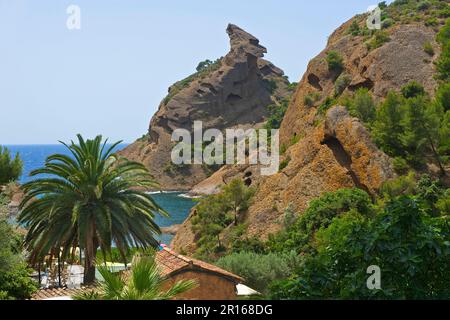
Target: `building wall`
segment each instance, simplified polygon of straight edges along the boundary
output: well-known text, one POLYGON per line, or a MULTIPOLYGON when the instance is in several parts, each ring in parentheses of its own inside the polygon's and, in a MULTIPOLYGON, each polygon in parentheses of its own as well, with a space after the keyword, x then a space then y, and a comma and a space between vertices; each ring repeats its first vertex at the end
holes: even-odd
POLYGON ((188 270, 170 277, 172 284, 180 280, 188 280, 195 279, 198 283, 198 287, 176 297, 177 300, 234 300, 237 298, 236 291, 236 284, 224 277, 217 274, 194 270, 188 270))

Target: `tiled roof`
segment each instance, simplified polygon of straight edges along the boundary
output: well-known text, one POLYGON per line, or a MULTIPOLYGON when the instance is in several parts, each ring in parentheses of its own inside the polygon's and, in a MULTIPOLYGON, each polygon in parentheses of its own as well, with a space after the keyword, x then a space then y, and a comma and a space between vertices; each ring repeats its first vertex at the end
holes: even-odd
POLYGON ((186 257, 175 252, 166 247, 161 250, 156 255, 156 260, 161 269, 162 274, 167 276, 187 269, 198 269, 215 273, 222 276, 226 277, 236 282, 240 283, 244 282, 244 279, 234 274, 211 264, 195 259, 186 257))
POLYGON ((69 296, 71 297, 72 296, 80 293, 89 291, 93 289, 93 287, 83 287, 79 288, 75 288, 73 289, 65 288, 61 288, 41 289, 39 290, 32 295, 31 300, 43 300, 53 298, 69 296))

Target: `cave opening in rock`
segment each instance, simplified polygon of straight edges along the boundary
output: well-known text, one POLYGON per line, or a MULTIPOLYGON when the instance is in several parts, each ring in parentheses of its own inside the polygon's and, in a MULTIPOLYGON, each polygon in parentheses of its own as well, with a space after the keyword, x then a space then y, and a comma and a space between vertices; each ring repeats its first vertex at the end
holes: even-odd
POLYGON ((309 84, 318 90, 322 91, 323 89, 321 85, 320 86, 320 81, 319 77, 312 73, 308 75, 307 79, 309 84))
POLYGON ((326 145, 332 152, 337 162, 343 167, 347 170, 355 186, 366 191, 369 195, 371 191, 361 182, 356 174, 352 168, 352 160, 350 155, 346 151, 340 142, 336 137, 330 136, 326 136, 322 142, 321 141, 322 145, 326 145))

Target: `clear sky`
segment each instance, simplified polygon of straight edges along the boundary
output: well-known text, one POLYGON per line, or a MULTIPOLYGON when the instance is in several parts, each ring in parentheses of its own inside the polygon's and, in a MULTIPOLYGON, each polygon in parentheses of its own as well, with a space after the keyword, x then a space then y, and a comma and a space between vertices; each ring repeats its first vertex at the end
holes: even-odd
POLYGON ((133 141, 147 131, 149 121, 171 84, 194 72, 199 61, 218 58, 228 52, 229 44, 225 29, 229 22, 236 24, 256 36, 268 50, 266 58, 284 70, 292 81, 298 81, 306 69, 308 61, 324 48, 328 35, 337 27, 355 14, 363 12, 378 1, 368 0, 316 0, 312 1, 286 0, 225 0, 164 0, 0 0, 0 144, 51 144, 61 140, 69 141, 78 133, 91 137, 99 133, 114 140, 133 141), (72 4, 78 5, 81 10, 81 30, 67 30, 67 7, 72 4))

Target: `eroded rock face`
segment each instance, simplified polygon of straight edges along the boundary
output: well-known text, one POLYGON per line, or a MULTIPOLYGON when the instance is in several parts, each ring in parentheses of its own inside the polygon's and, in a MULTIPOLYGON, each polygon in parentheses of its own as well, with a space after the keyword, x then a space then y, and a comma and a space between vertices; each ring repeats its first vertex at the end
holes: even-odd
MULTIPOLYGON (((307 208, 310 201, 324 193, 335 191, 341 188, 362 188, 372 195, 376 193, 384 181, 395 177, 390 158, 377 148, 370 139, 370 134, 359 120, 350 116, 346 108, 341 106, 337 106, 328 110, 323 124, 311 131, 309 135, 289 149, 287 156, 291 158, 288 166, 276 175, 261 178, 257 193, 246 217, 248 228, 246 236, 250 237, 255 236, 264 240, 269 234, 277 232, 281 228, 282 211, 290 205, 295 212, 302 212, 307 208)), ((195 249, 195 237, 191 230, 190 217, 181 227, 171 245, 177 250, 182 250, 192 253, 195 249)), ((191 215, 195 214, 195 209, 191 215)))
POLYGON ((262 58, 266 50, 255 37, 236 26, 230 24, 227 29, 230 40, 230 52, 218 61, 216 67, 209 72, 195 74, 189 81, 180 87, 180 83, 175 84, 170 88, 168 97, 160 104, 159 109, 150 122, 148 140, 138 141, 123 150, 122 155, 145 164, 160 183, 162 188, 168 190, 187 190, 197 183, 205 179, 210 172, 200 165, 185 166, 179 167, 171 165, 170 155, 173 144, 171 137, 173 130, 180 128, 192 131, 193 122, 198 120, 203 122, 203 131, 213 127, 222 130, 236 127, 245 128, 258 128, 265 121, 267 114, 267 106, 288 95, 288 81, 284 76, 283 71, 262 58))
POLYGON ((351 83, 343 94, 351 94, 360 88, 368 88, 377 101, 384 98, 389 90, 399 91, 401 87, 412 81, 416 81, 424 85, 425 89, 429 94, 433 95, 437 84, 433 77, 435 72, 433 62, 439 55, 439 45, 435 42, 436 31, 423 25, 398 25, 388 30, 390 40, 377 49, 369 50, 365 38, 361 36, 352 36, 346 32, 354 20, 353 18, 335 31, 329 39, 327 47, 309 63, 307 70, 299 84, 298 89, 282 123, 280 135, 281 143, 287 143, 295 135, 305 135, 313 128, 316 120, 317 107, 321 105, 327 97, 332 97, 334 93, 334 83, 338 74, 329 71, 326 59, 327 53, 333 50, 338 52, 342 55, 344 63, 344 72, 351 78, 351 83), (318 94, 319 98, 312 107, 305 106, 304 98, 309 94, 318 94), (423 49, 426 42, 430 42, 437 53, 431 58, 423 49))
MULTIPOLYGON (((435 41, 436 31, 422 25, 399 25, 388 29, 390 40, 377 49, 369 50, 365 38, 361 36, 352 36, 346 33, 353 20, 353 18, 335 31, 329 39, 326 49, 310 62, 307 70, 299 84, 284 118, 280 132, 280 143, 289 147, 281 159, 290 159, 288 164, 280 173, 267 177, 252 176, 252 184, 258 188, 254 201, 245 217, 245 222, 248 226, 246 236, 264 239, 270 234, 278 231, 281 227, 282 216, 285 209, 290 205, 294 211, 300 214, 308 207, 310 201, 326 192, 331 192, 343 188, 358 187, 373 195, 378 191, 384 181, 395 177, 390 158, 379 150, 371 140, 370 134, 359 120, 350 116, 344 107, 338 106, 330 108, 325 116, 318 116, 318 109, 325 99, 334 95, 335 81, 339 74, 330 72, 326 60, 327 53, 332 50, 338 51, 342 56, 344 61, 343 71, 352 79, 343 94, 351 94, 360 88, 367 88, 378 102, 383 99, 389 90, 400 91, 401 87, 412 81, 416 81, 424 85, 427 92, 432 96, 437 85, 433 77, 434 71, 433 61, 439 54, 439 47, 435 41), (434 58, 427 55, 423 49, 426 42, 431 43, 436 52, 434 58), (308 94, 314 94, 319 97, 311 106, 306 105, 305 98, 308 94), (300 142, 290 146, 293 136, 300 142)), ((234 178, 246 179, 245 174, 253 167, 237 166, 226 166, 193 188, 194 192, 207 194, 217 192, 221 186, 234 178)), ((172 244, 175 249, 192 253, 195 249, 195 238, 188 218, 175 237, 172 244)), ((227 239, 227 229, 222 234, 223 239, 227 239)))

